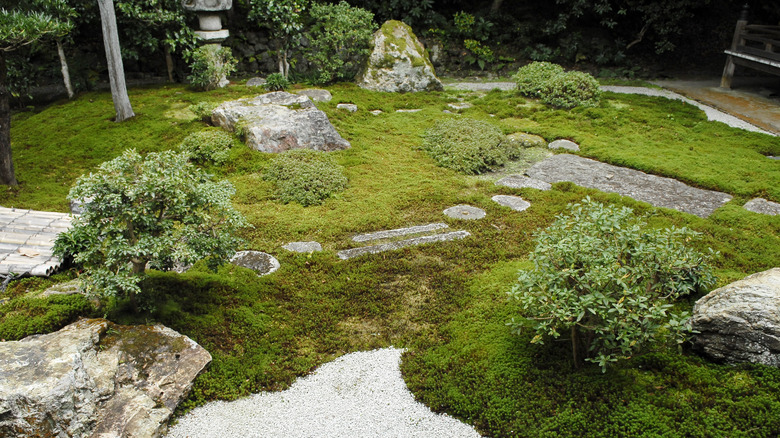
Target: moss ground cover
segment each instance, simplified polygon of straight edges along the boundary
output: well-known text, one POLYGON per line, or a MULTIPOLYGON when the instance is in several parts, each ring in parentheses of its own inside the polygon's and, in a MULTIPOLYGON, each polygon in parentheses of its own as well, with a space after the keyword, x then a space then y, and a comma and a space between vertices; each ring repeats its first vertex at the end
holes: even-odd
MULTIPOLYGON (((406 381, 417 397, 436 410, 449 412, 491 436, 774 436, 779 435, 780 371, 760 366, 723 367, 665 345, 654 345, 627 363, 602 374, 597 366, 574 370, 566 342, 532 346, 525 337, 511 335, 506 322, 519 311, 506 295, 533 246, 532 232, 549 225, 567 204, 591 196, 595 201, 631 207, 654 227, 686 226, 704 234, 698 249, 712 248, 722 253, 714 262, 721 285, 745 275, 780 265, 780 219, 747 212, 740 205, 755 195, 780 202, 780 166, 763 155, 780 155, 780 141, 773 137, 741 132, 707 120, 693 107, 659 98, 604 93, 599 108, 558 111, 508 92, 472 93, 452 92, 393 95, 365 91, 346 83, 330 87, 334 100, 318 104, 353 148, 330 154, 349 178, 348 188, 318 205, 308 207, 274 200, 274 186, 261 177, 272 156, 234 145, 224 165, 206 165, 206 170, 231 181, 238 191, 233 203, 255 227, 244 232, 249 248, 273 253, 283 265, 275 274, 259 278, 246 269, 226 265, 214 274, 199 264, 183 275, 153 272, 143 285, 148 292, 145 314, 131 314, 124 302, 96 312, 84 301, 32 300, 27 293, 73 276, 15 282, 0 297, 0 336, 10 339, 57 329, 80 315, 104 315, 119 323, 161 322, 191 337, 212 352, 214 363, 197 381, 184 409, 215 399, 233 399, 263 389, 283 389, 297 377, 346 352, 392 345, 409 349, 402 364, 406 381), (547 192, 496 187, 489 176, 471 177, 440 167, 420 149, 424 133, 435 121, 453 116, 441 112, 459 96, 475 104, 462 115, 495 124, 506 134, 522 130, 552 140, 566 137, 580 143, 582 155, 682 180, 692 185, 731 193, 736 198, 706 220, 561 182, 547 192), (334 251, 350 247, 352 234, 441 221, 473 233, 468 239, 339 261, 334 251), (464 202, 487 210, 486 220, 459 223, 440 214, 444 208, 464 202), (490 201, 494 194, 519 194, 533 205, 520 214, 490 201), (288 253, 279 247, 287 242, 316 239, 326 251, 312 255, 288 253), (360 109, 356 114, 335 109, 338 102, 356 103, 360 109), (419 113, 395 113, 396 109, 422 108, 419 113), (40 318, 41 324, 21 324, 25 319, 40 318), (377 117, 367 110, 383 110, 377 117)), ((217 102, 258 93, 241 85, 199 94, 178 85, 131 90, 130 96, 139 117, 121 124, 111 123, 112 105, 108 93, 93 93, 31 113, 15 114, 12 124, 12 146, 21 187, 0 190, 0 205, 66 212, 66 194, 77 177, 132 146, 142 152, 174 149, 188 135, 205 127, 186 107, 202 101, 217 102)), ((697 296, 678 301, 679 308, 689 310, 697 296)))

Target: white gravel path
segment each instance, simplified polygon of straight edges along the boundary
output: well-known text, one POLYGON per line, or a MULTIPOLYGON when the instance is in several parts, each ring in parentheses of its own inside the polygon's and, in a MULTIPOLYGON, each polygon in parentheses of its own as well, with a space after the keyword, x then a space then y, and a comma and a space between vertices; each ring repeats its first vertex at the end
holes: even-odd
POLYGON ((434 413, 421 403, 416 402, 401 377, 400 366, 402 349, 391 348, 348 354, 321 366, 310 375, 299 379, 286 391, 260 393, 232 402, 212 402, 193 410, 179 419, 179 423, 169 429, 167 438, 209 438, 334 437, 480 437, 472 427, 446 415, 434 413))

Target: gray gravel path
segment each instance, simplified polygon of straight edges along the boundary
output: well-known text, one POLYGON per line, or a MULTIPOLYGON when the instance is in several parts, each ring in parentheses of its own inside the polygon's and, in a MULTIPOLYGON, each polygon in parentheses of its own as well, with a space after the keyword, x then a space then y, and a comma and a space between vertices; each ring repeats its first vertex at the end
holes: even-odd
POLYGON ((351 353, 323 365, 310 375, 297 380, 287 391, 257 394, 231 402, 212 402, 193 410, 184 416, 169 430, 168 437, 173 438, 240 438, 355 437, 434 437, 471 438, 480 436, 472 427, 446 415, 434 413, 416 401, 405 385, 400 372, 401 349, 388 348, 365 352, 351 353))

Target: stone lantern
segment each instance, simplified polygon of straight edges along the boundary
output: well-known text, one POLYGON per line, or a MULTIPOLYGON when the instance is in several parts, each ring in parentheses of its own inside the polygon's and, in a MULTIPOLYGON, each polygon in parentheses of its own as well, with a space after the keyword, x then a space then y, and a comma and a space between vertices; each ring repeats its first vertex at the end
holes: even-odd
MULTIPOLYGON (((221 43, 230 35, 228 29, 222 29, 222 12, 229 10, 232 6, 232 0, 182 0, 182 5, 185 10, 194 12, 198 15, 200 29, 194 32, 200 39, 207 49, 216 51, 221 47, 221 43)), ((229 82, 224 76, 220 82, 220 87, 226 86, 229 82)))

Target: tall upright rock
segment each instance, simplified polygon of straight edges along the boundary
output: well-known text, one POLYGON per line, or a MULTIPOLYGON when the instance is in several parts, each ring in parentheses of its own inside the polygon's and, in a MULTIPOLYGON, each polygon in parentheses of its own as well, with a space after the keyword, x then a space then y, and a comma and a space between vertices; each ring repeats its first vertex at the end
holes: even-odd
POLYGON ((395 20, 389 20, 373 36, 373 50, 366 64, 356 79, 358 85, 362 88, 375 91, 391 92, 442 91, 443 86, 440 80, 436 77, 434 68, 425 49, 407 24, 395 20))

